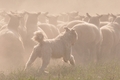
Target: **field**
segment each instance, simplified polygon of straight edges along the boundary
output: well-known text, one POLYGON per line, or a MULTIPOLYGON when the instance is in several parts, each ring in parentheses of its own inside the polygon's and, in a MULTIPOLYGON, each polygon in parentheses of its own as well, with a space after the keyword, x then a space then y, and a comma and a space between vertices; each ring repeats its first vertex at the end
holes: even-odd
POLYGON ((16 70, 11 72, 7 74, 3 73, 5 72, 0 72, 0 80, 120 80, 120 64, 119 64, 115 62, 110 62, 112 63, 103 64, 99 65, 101 64, 93 65, 81 66, 77 66, 73 67, 69 65, 60 65, 49 67, 46 69, 50 72, 49 73, 38 75, 37 73, 37 69, 33 68, 33 67, 29 70, 26 72, 25 72, 21 69, 16 70))

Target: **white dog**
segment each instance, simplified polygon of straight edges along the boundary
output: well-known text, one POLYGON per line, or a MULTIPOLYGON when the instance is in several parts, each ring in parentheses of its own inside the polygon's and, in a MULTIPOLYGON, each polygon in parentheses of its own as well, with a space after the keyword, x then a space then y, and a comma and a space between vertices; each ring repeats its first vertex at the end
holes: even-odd
POLYGON ((73 56, 71 52, 73 44, 75 43, 78 37, 78 36, 75 30, 71 29, 71 30, 67 28, 65 28, 66 31, 58 35, 56 38, 52 39, 45 39, 45 37, 42 32, 38 31, 37 30, 34 34, 34 37, 32 39, 38 43, 34 48, 29 58, 29 59, 26 64, 25 69, 25 70, 34 62, 37 57, 41 58, 39 57, 41 57, 42 61, 42 65, 39 71, 41 73, 42 71, 43 73, 45 69, 49 63, 51 58, 55 58, 55 59, 59 58, 63 58, 64 61, 67 62, 69 61, 71 65, 75 65, 75 61, 73 56))

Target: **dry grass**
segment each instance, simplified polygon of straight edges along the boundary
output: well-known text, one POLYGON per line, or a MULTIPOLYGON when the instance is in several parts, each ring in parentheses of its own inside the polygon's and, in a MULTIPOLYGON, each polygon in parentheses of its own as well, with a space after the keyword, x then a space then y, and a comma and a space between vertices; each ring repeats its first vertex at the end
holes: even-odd
POLYGON ((15 71, 8 73, 10 74, 4 74, 2 71, 0 74, 0 80, 119 80, 120 78, 120 64, 116 63, 109 63, 109 64, 93 65, 83 66, 85 67, 81 66, 72 67, 68 65, 58 65, 50 67, 48 67, 49 72, 48 74, 44 74, 38 75, 37 70, 37 69, 32 68, 27 72, 23 72, 22 69, 19 69, 15 71))

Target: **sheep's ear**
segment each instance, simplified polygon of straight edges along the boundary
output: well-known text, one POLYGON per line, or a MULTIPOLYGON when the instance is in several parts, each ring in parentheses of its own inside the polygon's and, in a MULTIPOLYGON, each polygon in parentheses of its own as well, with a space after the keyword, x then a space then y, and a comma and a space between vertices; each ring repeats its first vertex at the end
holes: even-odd
POLYGON ((20 13, 21 16, 23 17, 27 14, 24 12, 20 13))
POLYGON ((59 16, 60 15, 56 15, 55 18, 58 18, 59 16))
POLYGON ((98 17, 99 19, 104 15, 99 15, 98 17))
POLYGON ((41 13, 42 12, 38 12, 37 15, 39 16, 41 13))
POLYGON ((113 19, 110 21, 113 22, 116 20, 117 16, 111 13, 111 15, 110 15, 113 19))
POLYGON ((49 13, 50 12, 45 12, 45 15, 48 15, 49 13))
POLYGON ((17 19, 21 19, 23 17, 20 15, 15 15, 19 18, 17 19))
POLYGON ((31 14, 29 12, 25 11, 24 13, 28 15, 31 14))
POLYGON ((111 13, 111 16, 114 18, 118 17, 117 16, 111 13))
POLYGON ((58 14, 55 16, 59 16, 58 17, 62 15, 63 14, 58 14))
POLYGON ((71 30, 67 27, 64 27, 64 28, 66 31, 67 32, 71 30))
POLYGON ((58 14, 61 15, 63 15, 63 13, 58 14))
POLYGON ((69 12, 67 12, 67 14, 69 17, 71 13, 69 12))
POLYGON ((79 15, 79 12, 77 10, 76 14, 79 15))
POLYGON ((11 11, 9 12, 12 14, 17 14, 15 12, 11 11))
POLYGON ((101 16, 97 13, 96 14, 97 16, 101 16))
POLYGON ((91 18, 92 17, 88 14, 90 13, 86 13, 87 17, 91 18))
POLYGON ((7 14, 11 19, 12 15, 13 14, 8 13, 7 14))
POLYGON ((48 15, 46 15, 46 18, 49 19, 51 17, 48 15))
POLYGON ((110 16, 110 13, 108 13, 108 16, 110 16))

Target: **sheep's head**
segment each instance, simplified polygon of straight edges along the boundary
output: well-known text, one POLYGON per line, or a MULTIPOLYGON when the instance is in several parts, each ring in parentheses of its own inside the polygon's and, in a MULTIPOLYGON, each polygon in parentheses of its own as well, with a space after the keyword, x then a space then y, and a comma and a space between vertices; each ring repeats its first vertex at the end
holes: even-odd
POLYGON ((27 16, 27 20, 26 24, 37 24, 39 15, 42 13, 40 12, 35 12, 29 13, 31 12, 26 12, 27 16))
POLYGON ((68 37, 69 40, 67 41, 71 41, 70 42, 73 46, 78 39, 78 35, 77 33, 74 29, 70 29, 66 27, 63 29, 65 29, 65 33, 66 37, 68 37))
POLYGON ((87 22, 94 24, 99 27, 100 21, 100 19, 102 16, 103 15, 91 16, 87 13, 86 14, 89 19, 89 21, 87 22))

